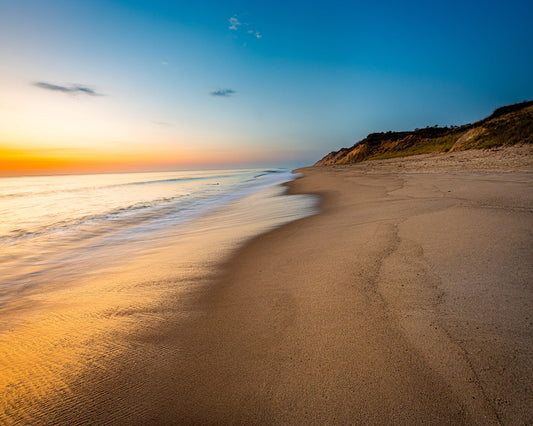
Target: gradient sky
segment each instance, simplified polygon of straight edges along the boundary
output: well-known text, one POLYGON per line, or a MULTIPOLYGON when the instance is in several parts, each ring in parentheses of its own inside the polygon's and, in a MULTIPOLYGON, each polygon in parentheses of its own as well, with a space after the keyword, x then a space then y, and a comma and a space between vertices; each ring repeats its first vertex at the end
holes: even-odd
POLYGON ((406 130, 432 125, 462 124, 480 119, 499 106, 533 98, 533 8, 530 1, 326 1, 208 1, 0 0, 0 174, 176 169, 202 167, 311 164, 333 149, 351 145, 373 131, 406 130))

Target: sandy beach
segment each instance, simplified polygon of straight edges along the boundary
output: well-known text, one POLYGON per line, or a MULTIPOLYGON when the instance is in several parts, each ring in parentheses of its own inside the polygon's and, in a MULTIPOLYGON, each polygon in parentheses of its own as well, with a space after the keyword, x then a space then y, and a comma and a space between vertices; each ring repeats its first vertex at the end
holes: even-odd
POLYGON ((185 332, 189 356, 178 368, 180 381, 169 419, 194 422, 255 423, 369 423, 524 424, 532 420, 533 341, 531 332, 532 220, 531 168, 526 157, 505 166, 506 153, 473 153, 451 157, 438 156, 334 168, 303 169, 304 178, 290 185, 291 192, 313 192, 323 196, 322 214, 297 222, 252 240, 227 265, 223 281, 204 299, 205 316, 185 332), (407 172, 393 170, 400 164, 407 172))
POLYGON ((0 0, 0 426, 303 425, 533 425, 533 0, 482 1, 201 1, 167 0, 134 1, 0 0))
POLYGON ((92 368, 77 376, 65 399, 55 401, 41 420, 63 423, 204 424, 523 424, 533 423, 533 285, 533 171, 530 147, 503 150, 431 155, 345 166, 332 166, 301 169, 302 178, 288 184, 290 193, 319 194, 321 213, 289 224, 250 239, 225 262, 207 285, 199 285, 178 299, 169 292, 157 303, 158 325, 128 335, 131 346, 104 368, 92 368), (100 380, 87 380, 96 374, 100 380))
POLYGON ((161 420, 206 423, 338 424, 357 423, 390 424, 529 424, 533 418, 531 382, 533 378, 532 297, 532 212, 533 200, 530 150, 521 151, 471 152, 448 156, 433 156, 341 167, 308 168, 301 171, 305 177, 289 185, 292 193, 311 192, 322 195, 322 214, 295 222, 250 241, 227 265, 223 280, 201 301, 206 315, 179 333, 187 343, 183 360, 177 367, 176 403, 161 420))

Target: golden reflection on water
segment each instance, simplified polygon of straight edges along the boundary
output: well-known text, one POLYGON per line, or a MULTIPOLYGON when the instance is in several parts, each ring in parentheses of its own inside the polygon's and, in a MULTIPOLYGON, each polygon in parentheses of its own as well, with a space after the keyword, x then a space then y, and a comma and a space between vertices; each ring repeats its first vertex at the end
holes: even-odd
MULTIPOLYGON (((268 192, 248 197, 223 210, 199 219, 187 230, 160 240, 154 248, 148 245, 145 251, 104 269, 94 271, 90 276, 81 275, 76 283, 28 295, 0 312, 0 423, 48 423, 58 420, 76 423, 90 420, 93 413, 104 400, 136 392, 143 397, 131 410, 148 409, 150 395, 144 395, 141 388, 147 375, 152 375, 169 352, 175 357, 180 348, 175 345, 167 345, 158 330, 163 323, 178 322, 198 313, 194 300, 199 294, 198 290, 208 285, 215 270, 214 266, 227 256, 235 246, 246 238, 280 224, 312 213, 314 200, 302 196, 274 197, 282 190, 274 188, 268 192), (157 335, 157 346, 146 335, 157 335), (121 392, 110 387, 108 383, 122 387, 121 392)), ((117 418, 127 419, 129 413, 109 413, 117 418)))

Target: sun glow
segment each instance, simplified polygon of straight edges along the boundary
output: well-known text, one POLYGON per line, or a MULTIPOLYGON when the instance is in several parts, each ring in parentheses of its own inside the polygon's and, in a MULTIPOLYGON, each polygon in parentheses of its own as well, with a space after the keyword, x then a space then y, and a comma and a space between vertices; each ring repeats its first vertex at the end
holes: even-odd
POLYGON ((56 149, 43 150, 39 151, 2 147, 0 150, 0 175, 5 176, 30 175, 65 173, 74 173, 94 171, 104 171, 119 166, 120 162, 115 158, 103 158, 95 153, 91 155, 66 150, 56 149))
POLYGON ((208 167, 216 167, 241 163, 257 162, 265 153, 248 151, 237 153, 233 151, 222 152, 214 150, 210 151, 162 148, 154 148, 146 147, 134 149, 117 148, 113 149, 65 148, 58 147, 54 148, 44 147, 22 148, 12 145, 0 144, 0 176, 44 175, 119 172, 152 171, 166 171, 184 169, 208 167))
POLYGON ((14 79, 4 81, 0 79, 0 88, 5 89, 5 96, 0 102, 0 176, 44 175, 148 171, 164 171, 208 167, 208 168, 247 163, 256 163, 269 156, 272 150, 230 141, 216 132, 196 131, 186 122, 176 125, 164 125, 149 120, 140 113, 135 112, 130 115, 122 111, 111 97, 85 97, 45 91, 22 81, 14 79))

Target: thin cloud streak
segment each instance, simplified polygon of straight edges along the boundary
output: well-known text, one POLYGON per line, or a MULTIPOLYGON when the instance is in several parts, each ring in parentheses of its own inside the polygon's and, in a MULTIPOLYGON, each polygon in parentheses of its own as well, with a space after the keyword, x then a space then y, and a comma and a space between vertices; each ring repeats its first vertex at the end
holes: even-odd
POLYGON ((209 95, 216 97, 229 97, 236 93, 237 92, 231 89, 218 89, 209 93, 211 94, 209 95))
POLYGON ((45 82, 36 82, 32 84, 36 87, 47 90, 60 92, 70 94, 83 94, 91 96, 102 96, 102 94, 98 93, 92 89, 88 87, 77 84, 69 86, 62 86, 49 83, 45 82))

